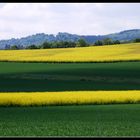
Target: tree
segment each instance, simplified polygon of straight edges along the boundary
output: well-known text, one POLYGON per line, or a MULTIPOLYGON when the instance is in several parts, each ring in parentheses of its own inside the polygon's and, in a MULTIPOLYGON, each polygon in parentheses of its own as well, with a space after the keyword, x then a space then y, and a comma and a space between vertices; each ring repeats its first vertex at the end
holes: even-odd
POLYGON ((99 40, 98 40, 93 44, 96 46, 102 46, 103 44, 103 42, 99 40))
POLYGON ((63 44, 64 49, 65 48, 69 48, 70 45, 68 41, 64 41, 63 44))
POLYGON ((120 41, 119 40, 115 40, 114 42, 113 40, 113 44, 120 44, 120 41))
POLYGON ((63 41, 58 41, 56 42, 54 47, 57 48, 66 48, 64 47, 68 44, 63 41))
POLYGON ((37 49, 39 48, 35 45, 29 45, 31 46, 27 46, 26 49, 37 49))
POLYGON ((15 50, 19 49, 17 45, 14 45, 10 47, 11 50, 15 50))
POLYGON ((136 42, 140 42, 140 38, 136 38, 136 40, 135 38, 133 42, 138 43, 136 42))
POLYGON ((79 47, 84 47, 88 46, 88 45, 84 39, 79 39, 77 42, 76 46, 79 47))
POLYGON ((113 43, 112 39, 108 38, 105 38, 103 41, 103 45, 112 45, 113 43))
POLYGON ((54 41, 56 42, 51 42, 50 45, 51 48, 69 48, 76 47, 76 43, 75 42, 67 41, 54 41))
POLYGON ((74 42, 69 41, 68 43, 68 47, 71 48, 76 47, 76 43, 74 42))
POLYGON ((53 41, 55 42, 51 42, 51 48, 57 48, 57 41, 53 41))
POLYGON ((42 50, 43 49, 51 48, 51 43, 50 43, 46 41, 47 42, 44 42, 41 46, 42 50))
POLYGON ((76 43, 69 41, 64 41, 60 43, 63 43, 61 45, 63 46, 61 47, 68 48, 76 47, 76 43))

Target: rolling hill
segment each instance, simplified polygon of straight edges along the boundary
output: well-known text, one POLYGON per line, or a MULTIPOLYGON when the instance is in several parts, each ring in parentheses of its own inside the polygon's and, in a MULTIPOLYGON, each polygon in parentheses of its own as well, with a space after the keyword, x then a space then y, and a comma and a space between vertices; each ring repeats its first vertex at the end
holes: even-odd
POLYGON ((98 40, 102 40, 106 38, 110 38, 114 40, 118 40, 122 42, 124 41, 128 41, 132 40, 136 38, 140 38, 140 29, 134 29, 132 30, 128 30, 122 31, 118 33, 116 33, 105 35, 78 35, 74 34, 66 33, 59 32, 56 36, 52 34, 39 33, 34 35, 31 35, 29 36, 16 39, 14 38, 7 40, 0 40, 0 49, 4 49, 8 47, 10 45, 20 45, 22 47, 26 47, 26 46, 34 44, 37 45, 41 44, 46 41, 50 42, 59 41, 71 41, 75 42, 79 39, 82 38, 86 40, 89 44, 93 44, 94 42, 98 40))
POLYGON ((55 62, 59 63, 66 62, 64 63, 73 62, 84 62, 82 63, 89 62, 109 62, 132 61, 140 61, 140 43, 131 43, 127 44, 109 45, 108 45, 100 47, 98 46, 83 47, 75 48, 63 48, 47 49, 27 50, 1 50, 0 53, 0 61, 5 61, 32 62, 55 62))

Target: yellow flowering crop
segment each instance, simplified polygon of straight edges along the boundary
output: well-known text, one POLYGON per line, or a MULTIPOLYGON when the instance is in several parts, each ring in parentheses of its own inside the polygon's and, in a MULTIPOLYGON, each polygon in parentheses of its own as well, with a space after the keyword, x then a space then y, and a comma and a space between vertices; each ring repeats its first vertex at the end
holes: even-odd
POLYGON ((45 105, 64 105, 69 104, 67 105, 82 104, 105 104, 124 103, 139 103, 140 101, 140 90, 134 90, 130 91, 130 90, 128 91, 73 91, 55 92, 34 92, 30 93, 26 92, 6 93, 0 93, 0 106, 12 106, 10 105, 17 106, 29 106, 38 105, 36 106, 45 105))
POLYGON ((90 47, 74 48, 67 48, 51 49, 47 49, 29 50, 0 50, 0 61, 14 61, 41 62, 95 62, 114 61, 123 61, 140 60, 140 43, 131 43, 129 44, 110 45, 104 46, 99 46, 95 47, 95 46, 90 47))

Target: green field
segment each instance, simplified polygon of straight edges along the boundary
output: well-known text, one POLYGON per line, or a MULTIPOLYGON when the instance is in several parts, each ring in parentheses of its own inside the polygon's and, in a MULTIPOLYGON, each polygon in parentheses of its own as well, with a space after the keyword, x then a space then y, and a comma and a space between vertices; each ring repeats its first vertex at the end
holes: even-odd
POLYGON ((19 91, 61 91, 94 90, 133 90, 140 89, 140 62, 136 62, 106 63, 69 63, 71 64, 63 63, 58 64, 56 63, 51 63, 53 64, 45 63, 24 63, 4 62, 0 62, 0 91, 12 91, 10 92, 19 91))
POLYGON ((72 106, 61 106, 41 107, 0 107, 0 136, 140 136, 140 104, 126 104, 124 105, 94 105, 72 106))

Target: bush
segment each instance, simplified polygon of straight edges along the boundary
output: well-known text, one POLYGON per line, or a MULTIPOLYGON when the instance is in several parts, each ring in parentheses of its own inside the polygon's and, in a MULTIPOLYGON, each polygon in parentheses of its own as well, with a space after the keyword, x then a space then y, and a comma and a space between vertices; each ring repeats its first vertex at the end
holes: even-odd
POLYGON ((113 43, 112 39, 108 38, 107 38, 103 40, 103 45, 112 45, 113 43))
POLYGON ((113 40, 113 44, 120 44, 120 41, 119 40, 115 40, 114 42, 113 40))
POLYGON ((87 44, 86 41, 83 39, 79 39, 76 44, 77 47, 84 47, 89 46, 88 42, 87 44))
POLYGON ((29 45, 31 46, 27 46, 26 49, 37 49, 39 48, 35 45, 29 45))
POLYGON ((43 49, 51 48, 51 43, 47 42, 45 42, 40 46, 42 50, 43 49))
POLYGON ((133 42, 136 42, 134 43, 140 42, 140 38, 136 38, 133 42))
POLYGON ((99 40, 98 40, 93 44, 96 46, 102 46, 103 44, 103 42, 99 40))
POLYGON ((19 49, 18 46, 14 45, 10 47, 11 50, 15 50, 19 49))

